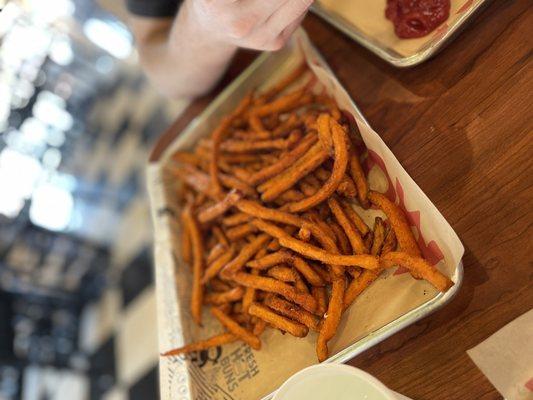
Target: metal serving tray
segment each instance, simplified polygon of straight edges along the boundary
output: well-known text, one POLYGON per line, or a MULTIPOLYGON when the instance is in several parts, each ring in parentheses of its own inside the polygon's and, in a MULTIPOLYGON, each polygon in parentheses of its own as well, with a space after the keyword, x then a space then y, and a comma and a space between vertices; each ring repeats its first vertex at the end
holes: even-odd
MULTIPOLYGON (((393 42, 393 23, 384 18, 385 0, 360 0, 356 3, 361 3, 365 1, 372 2, 372 5, 379 4, 380 16, 369 15, 368 18, 378 18, 378 23, 370 30, 364 30, 355 22, 350 21, 350 15, 343 11, 337 11, 338 5, 346 5, 349 0, 318 0, 312 7, 312 11, 320 16, 360 44, 391 64, 397 67, 411 67, 419 64, 427 60, 436 54, 446 45, 463 29, 474 14, 488 4, 490 0, 451 0, 452 8, 448 21, 424 38, 416 39, 403 39, 395 38, 399 46, 406 41, 416 40, 421 43, 416 50, 412 49, 408 51, 399 51, 397 47, 393 42)), ((353 12, 366 12, 368 11, 354 9, 353 12)))
MULTIPOLYGON (((188 294, 188 287, 186 283, 180 284, 190 274, 188 268, 184 268, 174 235, 181 229, 174 223, 177 210, 173 210, 172 191, 166 185, 162 170, 172 153, 179 149, 190 149, 200 139, 210 134, 222 116, 229 112, 250 89, 256 88, 269 81, 283 75, 299 63, 299 59, 294 45, 275 53, 263 54, 215 99, 211 104, 180 133, 172 128, 162 136, 150 158, 151 162, 148 171, 148 180, 155 231, 156 288, 157 293, 159 341, 161 351, 180 345, 184 341, 190 341, 197 332, 191 325, 187 312, 188 304, 183 302, 188 294)), ((427 316, 450 301, 457 293, 463 281, 463 267, 461 261, 455 268, 451 273, 451 279, 456 283, 448 292, 431 294, 427 301, 413 307, 407 312, 394 319, 389 321, 333 354, 325 363, 339 363, 347 361, 404 328, 427 316)), ((186 393, 192 397, 195 390, 190 387, 199 384, 198 373, 189 360, 160 358, 161 399, 185 398, 186 393)), ((246 392, 246 397, 238 396, 233 397, 225 392, 219 398, 212 394, 210 398, 234 399, 249 398, 257 398, 246 392)), ((326 64, 318 53, 314 53, 311 62, 320 63, 326 68, 326 64)), ((303 32, 298 32, 296 41, 308 39, 303 32)), ((209 378, 201 382, 202 388, 209 384, 209 378)), ((357 117, 364 120, 360 111, 356 108, 357 117)), ((272 394, 261 397, 265 400, 272 398, 272 394)))

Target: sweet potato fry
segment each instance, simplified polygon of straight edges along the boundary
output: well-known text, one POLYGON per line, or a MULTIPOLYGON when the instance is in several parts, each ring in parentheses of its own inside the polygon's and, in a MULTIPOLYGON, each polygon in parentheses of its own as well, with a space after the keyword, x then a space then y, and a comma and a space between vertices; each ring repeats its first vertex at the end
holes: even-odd
POLYGON ((254 198, 258 196, 255 190, 247 184, 234 176, 222 173, 219 173, 220 183, 225 187, 230 189, 234 189, 240 192, 245 195, 254 198))
POLYGON ((219 226, 212 226, 211 230, 218 243, 226 247, 229 247, 229 243, 228 239, 225 234, 219 226))
POLYGON ((385 240, 380 254, 385 254, 389 252, 394 251, 396 250, 397 244, 396 237, 393 229, 389 228, 387 232, 385 240))
POLYGON ((290 262, 292 257, 290 253, 284 250, 281 250, 274 253, 269 254, 264 257, 250 261, 245 266, 255 269, 267 269, 274 266, 284 263, 290 262))
POLYGON ((272 138, 276 138, 283 137, 287 136, 292 130, 301 128, 302 122, 299 117, 295 114, 290 114, 287 119, 281 121, 279 125, 271 132, 272 138))
POLYGON ((285 77, 277 82, 270 88, 264 93, 260 95, 260 99, 264 101, 268 101, 283 91, 302 77, 302 76, 308 69, 306 62, 302 62, 299 66, 292 71, 285 77))
POLYGON ((344 175, 336 191, 339 195, 348 198, 354 198, 357 194, 357 190, 355 185, 353 181, 349 176, 345 175, 344 175))
POLYGON ((206 350, 211 348, 220 346, 237 341, 238 337, 231 333, 225 333, 216 335, 208 339, 192 343, 179 348, 174 349, 161 354, 164 357, 175 356, 192 352, 206 350))
POLYGON ((225 253, 215 260, 210 264, 208 266, 201 281, 204 284, 208 282, 212 278, 216 276, 223 268, 226 264, 230 262, 235 254, 235 247, 231 246, 225 253))
POLYGON ((203 224, 217 218, 222 215, 227 211, 239 200, 244 196, 236 190, 231 190, 222 200, 207 208, 201 211, 198 215, 198 221, 203 224))
POLYGON ((221 274, 223 278, 227 278, 231 279, 232 275, 237 271, 244 267, 244 266, 270 239, 268 235, 263 234, 257 236, 254 240, 243 247, 237 256, 222 269, 221 274))
POLYGON ((183 261, 187 264, 191 265, 192 257, 192 249, 191 234, 189 224, 189 220, 186 215, 187 209, 188 208, 184 208, 181 213, 181 226, 182 230, 181 241, 181 254, 183 261))
MULTIPOLYGON (((348 153, 346 132, 334 120, 331 124, 332 137, 334 152, 334 164, 332 172, 329 178, 319 190, 315 194, 297 202, 294 202, 287 205, 287 209, 292 212, 299 212, 307 210, 327 199, 335 192, 344 176, 348 162, 348 153)), ((323 142, 322 146, 326 146, 323 142)))
POLYGON ((221 256, 226 251, 228 247, 221 243, 219 243, 213 247, 210 251, 206 259, 206 264, 208 265, 221 256))
POLYGON ((310 230, 306 227, 303 227, 299 229, 298 234, 298 238, 303 241, 308 243, 311 238, 311 234, 310 230))
POLYGON ((267 324, 264 320, 257 318, 257 320, 254 325, 253 330, 253 334, 259 337, 264 331, 266 329, 267 325, 267 324))
POLYGON ((226 231, 226 235, 230 241, 235 241, 242 238, 243 238, 252 233, 256 232, 257 230, 254 226, 249 223, 244 223, 244 224, 232 227, 226 231))
POLYGON ((265 300, 264 304, 273 310, 278 312, 278 313, 287 317, 306 326, 310 329, 316 331, 318 330, 319 318, 315 315, 303 309, 297 305, 275 296, 271 296, 265 300))
POLYGON ((224 292, 232 289, 232 286, 218 278, 214 278, 209 281, 209 287, 213 290, 217 292, 224 292))
POLYGON ((250 215, 243 213, 240 213, 240 212, 227 217, 226 217, 222 219, 222 224, 225 226, 229 227, 239 225, 247 222, 251 220, 252 219, 250 215))
POLYGON ((342 228, 338 223, 332 221, 329 225, 334 232, 338 246, 340 249, 342 254, 349 254, 353 251, 352 250, 350 243, 346 234, 342 228))
POLYGON ((293 164, 283 172, 280 174, 258 186, 258 190, 262 192, 261 199, 267 202, 273 200, 282 193, 291 188, 302 178, 311 172, 328 158, 328 154, 322 147, 320 143, 316 143, 301 157, 293 164))
POLYGON ((327 310, 327 295, 326 288, 324 287, 318 287, 314 286, 311 290, 312 290, 312 294, 315 298, 317 302, 317 308, 315 312, 315 314, 321 317, 321 319, 327 310))
POLYGON ((251 112, 255 115, 259 117, 264 117, 276 113, 283 113, 310 103, 314 99, 311 95, 306 93, 306 89, 302 88, 287 94, 267 104, 260 106, 254 108, 251 112))
POLYGON ((298 292, 309 294, 310 293, 307 285, 298 272, 294 271, 296 280, 295 281, 294 286, 298 292))
POLYGON ((300 228, 304 227, 310 230, 313 236, 323 245, 335 246, 334 239, 326 233, 318 226, 308 221, 293 214, 265 207, 254 201, 248 200, 241 200, 235 205, 240 211, 261 219, 279 222, 300 228))
POLYGON ((181 151, 178 151, 172 155, 172 160, 173 160, 181 164, 188 164, 195 167, 205 170, 207 165, 206 160, 202 158, 195 154, 181 151))
POLYGON ((327 311, 321 326, 320 329, 317 341, 317 355, 320 363, 328 358, 328 351, 327 342, 334 336, 339 325, 343 310, 343 304, 345 289, 345 277, 334 278, 332 285, 332 289, 327 311))
POLYGON ((303 193, 295 189, 290 189, 286 191, 279 195, 275 201, 281 205, 283 205, 289 202, 291 202, 301 200, 305 197, 303 193))
POLYGON ((328 199, 328 204, 337 221, 344 231, 349 240, 351 246, 354 253, 359 254, 363 254, 367 253, 367 249, 360 234, 351 222, 344 212, 343 209, 337 200, 333 197, 328 199))
POLYGON ((380 261, 383 266, 387 268, 397 264, 407 269, 416 273, 416 275, 424 279, 433 285, 438 291, 445 292, 454 285, 453 281, 443 274, 436 268, 430 265, 427 261, 420 257, 412 256, 407 253, 394 251, 396 252, 390 252, 381 256, 380 261))
POLYGON ((265 132, 265 128, 261 120, 258 116, 254 114, 250 114, 248 119, 249 125, 252 128, 253 132, 265 132))
POLYGON ((251 332, 239 325, 240 324, 223 312, 215 307, 211 308, 211 313, 223 326, 240 339, 247 343, 251 347, 256 350, 260 350, 261 346, 261 340, 251 332))
POLYGON ((294 270, 291 268, 284 265, 279 265, 271 267, 267 271, 267 275, 280 281, 284 282, 295 283, 298 279, 294 270))
POLYGON ((198 325, 201 325, 202 321, 203 287, 201 281, 204 271, 204 250, 202 234, 190 208, 186 208, 184 216, 187 226, 190 231, 193 256, 193 271, 192 292, 190 308, 193 319, 198 325))
POLYGON ((225 117, 213 133, 212 138, 213 145, 212 146, 212 154, 209 169, 214 192, 218 195, 222 193, 222 186, 219 177, 218 165, 220 153, 220 146, 229 128, 235 119, 241 116, 251 103, 252 99, 252 95, 251 93, 244 97, 233 113, 225 117))
POLYGON ((365 247, 370 254, 370 252, 374 239, 374 232, 371 231, 370 230, 364 238, 364 243, 365 247))
MULTIPOLYGON (((248 313, 249 306, 255 301, 256 293, 256 289, 252 287, 246 287, 245 290, 242 303, 243 312, 248 313)), ((251 273, 253 275, 259 275, 260 270, 252 270, 251 273)))
POLYGON ((370 229, 359 215, 352 206, 351 204, 345 201, 341 201, 343 208, 345 213, 357 229, 358 229, 362 236, 366 236, 370 229))
POLYGON ((344 309, 347 309, 359 295, 377 279, 381 273, 382 269, 372 271, 368 270, 363 271, 361 275, 351 281, 345 293, 344 300, 344 309))
POLYGON ((376 217, 375 220, 373 235, 373 240, 370 252, 373 255, 378 255, 381 253, 381 249, 384 243, 385 237, 385 227, 383 221, 380 217, 376 217))
POLYGON ((357 195, 360 205, 365 209, 369 207, 368 195, 369 191, 368 187, 368 183, 361 165, 359 159, 359 157, 352 146, 350 154, 349 165, 349 173, 355 184, 357 189, 357 195))
POLYGON ((367 269, 375 269, 379 267, 378 259, 374 256, 364 254, 360 255, 342 255, 331 253, 317 247, 294 238, 278 227, 274 225, 261 220, 256 219, 251 222, 260 230, 278 239, 281 245, 307 257, 313 259, 329 264, 343 266, 358 266, 367 269))
POLYGON ((385 196, 383 194, 373 191, 371 191, 368 196, 371 202, 382 210, 387 216, 391 226, 395 233, 400 249, 412 256, 420 257, 421 254, 408 222, 403 211, 385 196))
POLYGON ((178 178, 182 182, 190 187, 196 191, 207 195, 213 198, 213 194, 210 181, 209 176, 203 172, 195 168, 188 165, 182 166, 176 166, 169 163, 167 169, 170 173, 178 178))
POLYGON ((305 309, 311 312, 314 312, 317 306, 316 301, 311 295, 304 293, 300 293, 291 286, 285 283, 272 278, 252 275, 247 273, 239 272, 233 275, 233 280, 237 283, 243 286, 256 288, 266 292, 276 293, 281 296, 301 306, 305 309))
POLYGON ((279 251, 281 248, 277 239, 272 239, 270 243, 267 246, 267 250, 273 252, 279 251))
POLYGON ((284 150, 290 148, 294 143, 298 141, 301 135, 300 131, 293 131, 287 139, 279 138, 281 139, 253 140, 255 141, 247 140, 227 140, 221 144, 220 149, 223 151, 231 153, 246 153, 269 150, 284 150))
POLYGON ((250 329, 250 318, 251 318, 249 314, 245 314, 239 313, 237 314, 230 314, 229 316, 239 324, 245 328, 246 329, 250 329))
POLYGON ((243 298, 244 293, 244 289, 241 287, 236 287, 224 292, 215 292, 209 293, 204 296, 204 303, 212 305, 221 305, 223 304, 237 301, 243 298))
POLYGON ((249 311, 251 315, 253 315, 263 320, 274 327, 290 334, 297 337, 305 337, 308 332, 308 328, 304 325, 300 323, 292 321, 291 320, 276 313, 270 309, 257 303, 253 303, 250 307, 249 311))
POLYGON ((327 283, 331 283, 332 282, 331 277, 328 271, 328 270, 321 266, 315 265, 311 267, 313 268, 313 270, 320 276, 323 281, 327 283))
POLYGON ((302 258, 296 255, 292 255, 290 263, 305 279, 309 283, 314 286, 324 286, 326 282, 323 279, 320 274, 319 274, 302 258))

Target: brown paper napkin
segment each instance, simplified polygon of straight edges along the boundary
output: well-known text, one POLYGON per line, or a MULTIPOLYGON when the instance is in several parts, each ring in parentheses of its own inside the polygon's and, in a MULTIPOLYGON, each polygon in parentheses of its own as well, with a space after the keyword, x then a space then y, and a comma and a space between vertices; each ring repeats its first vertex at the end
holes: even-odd
POLYGON ((533 310, 531 310, 504 327, 477 346, 467 351, 467 353, 478 367, 501 394, 508 400, 533 400, 533 310))

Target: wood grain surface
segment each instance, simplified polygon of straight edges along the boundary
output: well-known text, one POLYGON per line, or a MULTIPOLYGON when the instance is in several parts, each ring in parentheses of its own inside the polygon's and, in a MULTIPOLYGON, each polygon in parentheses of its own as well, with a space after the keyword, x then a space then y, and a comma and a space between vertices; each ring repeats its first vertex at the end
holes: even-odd
MULTIPOLYGON (((533 307, 533 247, 532 243, 533 197, 533 70, 531 60, 533 37, 533 9, 531 0, 495 0, 446 48, 433 59, 417 67, 404 70, 393 68, 314 15, 306 17, 304 26, 313 41, 374 128, 378 132, 408 172, 455 229, 467 249, 464 258, 465 277, 463 286, 457 297, 446 307, 395 335, 349 362, 374 375, 391 388, 416 400, 463 399, 501 399, 500 395, 469 358, 466 351, 533 307)), ((211 96, 193 103, 161 142, 161 146, 206 106, 211 96)), ((243 54, 229 74, 230 79, 250 61, 250 54, 243 54)))

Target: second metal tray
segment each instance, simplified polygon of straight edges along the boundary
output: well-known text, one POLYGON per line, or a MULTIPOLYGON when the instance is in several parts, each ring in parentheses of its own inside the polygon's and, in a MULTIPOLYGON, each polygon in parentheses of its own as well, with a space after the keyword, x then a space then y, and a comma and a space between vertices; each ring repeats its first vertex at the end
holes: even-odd
MULTIPOLYGON (((441 26, 424 38, 414 40, 420 41, 421 45, 415 50, 405 51, 400 51, 397 45, 383 41, 384 33, 388 28, 392 33, 392 23, 386 20, 378 24, 379 28, 374 32, 364 29, 356 23, 352 22, 346 12, 338 9, 339 5, 345 5, 347 0, 335 1, 333 6, 325 6, 325 0, 318 0, 313 6, 311 10, 369 50, 396 67, 409 67, 417 65, 431 58, 455 37, 466 25, 473 15, 489 2, 489 0, 452 0, 452 11, 448 20, 441 26), (388 26, 380 26, 386 24, 388 26)), ((380 1, 374 4, 380 3, 379 10, 383 15, 385 11, 385 3, 380 1)), ((398 43, 412 40, 410 39, 398 39, 398 43)), ((371 2, 377 0, 365 0, 371 2)), ((355 8, 352 12, 358 12, 355 8)), ((378 18, 384 18, 381 14, 378 18)))

